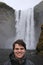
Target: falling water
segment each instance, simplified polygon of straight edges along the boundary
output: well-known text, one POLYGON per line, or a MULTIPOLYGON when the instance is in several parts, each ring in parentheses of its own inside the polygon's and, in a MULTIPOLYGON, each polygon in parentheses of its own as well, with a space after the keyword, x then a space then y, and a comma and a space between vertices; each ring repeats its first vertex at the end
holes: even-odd
POLYGON ((34 35, 34 26, 33 13, 33 9, 31 7, 30 9, 23 11, 22 10, 16 11, 16 26, 15 24, 16 30, 16 38, 14 39, 22 39, 26 42, 27 48, 28 49, 34 49, 35 46, 34 45, 35 38, 34 35))
MULTIPOLYGON (((27 49, 35 49, 36 48, 36 44, 35 44, 35 31, 34 30, 35 27, 34 27, 34 18, 33 18, 33 14, 35 14, 33 13, 33 9, 32 8, 30 8, 26 10, 19 10, 14 12, 14 10, 13 10, 14 13, 11 12, 9 13, 9 11, 6 10, 5 15, 3 14, 4 18, 1 19, 2 21, 3 22, 2 24, 0 24, 0 39, 4 41, 1 41, 3 43, 0 45, 0 47, 2 47, 2 48, 12 48, 12 44, 13 44, 13 42, 18 39, 23 39, 25 42, 26 43, 27 49), (16 15, 16 19, 14 20, 14 15, 16 15), (10 13, 13 14, 13 15, 10 15, 10 13), (6 16, 9 16, 9 17, 6 17, 6 16), (6 14, 6 12, 8 13, 6 14), (6 18, 4 19, 4 18, 6 18), (3 24, 3 23, 5 23, 3 24), (10 16, 9 15, 10 15, 10 16), (4 45, 4 46, 3 46, 4 45)), ((1 13, 3 12, 4 13, 3 10, 2 11, 1 13)))

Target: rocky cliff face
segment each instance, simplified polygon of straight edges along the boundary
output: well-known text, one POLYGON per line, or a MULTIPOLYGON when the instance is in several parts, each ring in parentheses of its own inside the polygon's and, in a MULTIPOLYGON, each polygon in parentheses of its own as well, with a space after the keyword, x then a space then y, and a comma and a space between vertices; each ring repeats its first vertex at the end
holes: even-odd
POLYGON ((41 31, 38 44, 37 45, 37 50, 38 52, 36 53, 41 54, 43 55, 43 24, 41 27, 41 31))
POLYGON ((6 41, 14 36, 15 36, 16 31, 15 30, 15 23, 16 25, 15 18, 15 10, 14 10, 10 7, 4 3, 0 2, 0 48, 5 48, 6 42, 6 41))

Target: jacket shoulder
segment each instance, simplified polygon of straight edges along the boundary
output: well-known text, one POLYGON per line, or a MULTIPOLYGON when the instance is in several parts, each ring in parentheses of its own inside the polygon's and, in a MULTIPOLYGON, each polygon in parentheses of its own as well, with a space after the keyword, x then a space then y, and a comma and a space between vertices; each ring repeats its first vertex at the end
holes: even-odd
POLYGON ((26 62, 27 65, 35 65, 31 60, 27 59, 26 62))
POLYGON ((11 65, 10 59, 3 64, 5 65, 11 65))

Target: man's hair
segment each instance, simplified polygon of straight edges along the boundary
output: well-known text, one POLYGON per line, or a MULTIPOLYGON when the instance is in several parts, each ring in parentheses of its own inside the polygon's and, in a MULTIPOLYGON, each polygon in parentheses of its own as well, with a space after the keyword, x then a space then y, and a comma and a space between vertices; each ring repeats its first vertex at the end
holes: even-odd
POLYGON ((16 40, 13 44, 13 51, 14 49, 16 44, 23 46, 25 49, 26 51, 26 46, 25 42, 21 39, 16 40))

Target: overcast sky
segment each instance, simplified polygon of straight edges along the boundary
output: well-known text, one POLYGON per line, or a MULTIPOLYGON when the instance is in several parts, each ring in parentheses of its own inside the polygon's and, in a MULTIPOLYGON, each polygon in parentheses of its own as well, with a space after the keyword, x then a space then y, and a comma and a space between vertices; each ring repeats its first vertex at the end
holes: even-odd
POLYGON ((18 10, 22 9, 22 10, 26 9, 31 8, 38 4, 41 0, 0 0, 0 2, 5 2, 6 3, 13 8, 18 10))

